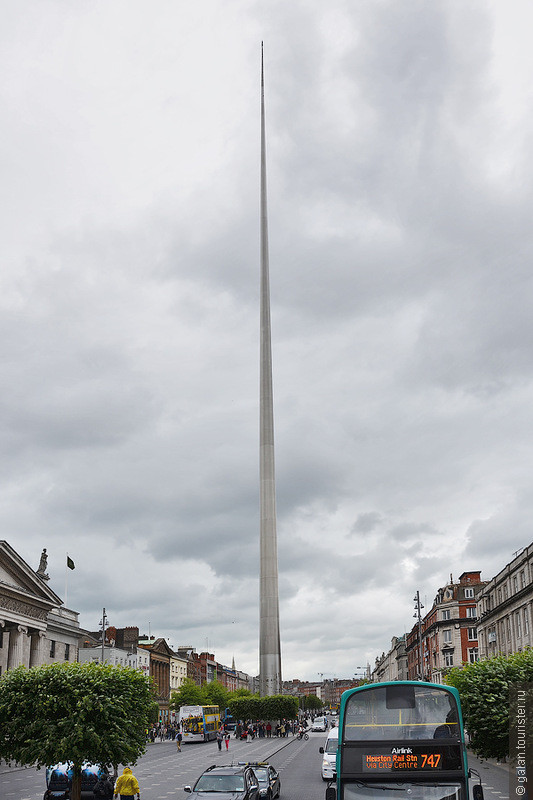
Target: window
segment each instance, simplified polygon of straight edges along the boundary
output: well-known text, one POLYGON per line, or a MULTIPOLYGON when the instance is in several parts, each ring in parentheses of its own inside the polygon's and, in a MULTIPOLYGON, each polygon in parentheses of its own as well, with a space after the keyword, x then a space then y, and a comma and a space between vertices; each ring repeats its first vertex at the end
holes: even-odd
POLYGON ((464 597, 467 598, 473 598, 474 596, 474 589, 472 588, 465 588, 464 591, 464 597))
POLYGON ((453 653, 449 652, 445 652, 447 653, 444 653, 444 663, 446 667, 454 666, 453 665, 453 653))
POLYGON ((473 627, 475 628, 468 628, 468 641, 477 640, 477 628, 473 627))
POLYGON ((442 620, 450 620, 451 616, 451 614, 450 610, 443 610, 442 613, 442 620))
POLYGON ((467 607, 466 612, 467 619, 468 618, 473 618, 477 617, 477 610, 475 606, 471 606, 473 607, 467 607))
POLYGON ((451 644, 452 640, 452 633, 450 629, 447 629, 443 631, 443 640, 444 644, 451 644))
POLYGON ((507 640, 510 641, 511 641, 511 623, 510 618, 507 618, 507 640))
POLYGON ((70 644, 65 644, 65 648, 64 659, 66 661, 68 661, 70 656, 70 644))
POLYGON ((53 640, 51 640, 50 643, 50 653, 49 651, 50 658, 55 658, 56 642, 53 640))
POLYGON ((521 588, 525 588, 526 583, 525 578, 525 572, 523 569, 520 573, 521 588))
POLYGON ((518 591, 518 578, 519 577, 515 576, 513 578, 513 585, 514 593, 517 593, 518 591))
POLYGON ((528 612, 527 608, 524 608, 523 612, 524 634, 526 636, 530 635, 529 634, 529 627, 528 612))
POLYGON ((469 648, 468 653, 468 660, 470 663, 474 663, 478 661, 479 659, 478 648, 469 648))
POLYGON ((522 635, 521 622, 520 612, 516 612, 515 619, 516 617, 516 628, 517 638, 521 638, 522 635))

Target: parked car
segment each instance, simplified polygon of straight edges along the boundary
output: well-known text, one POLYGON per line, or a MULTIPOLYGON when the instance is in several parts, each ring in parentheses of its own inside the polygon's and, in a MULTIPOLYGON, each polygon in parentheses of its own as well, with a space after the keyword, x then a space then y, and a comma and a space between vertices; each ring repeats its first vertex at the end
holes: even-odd
POLYGON ((338 741, 338 727, 333 727, 328 734, 324 746, 319 748, 319 752, 323 755, 321 773, 323 780, 333 780, 336 776, 336 756, 338 741))
POLYGON ((252 767, 259 785, 259 796, 265 800, 275 800, 280 797, 281 785, 279 774, 271 765, 265 762, 248 762, 248 766, 252 767))
POLYGON ((201 775, 193 786, 184 786, 184 791, 191 793, 191 800, 205 800, 206 795, 213 794, 214 800, 259 800, 259 785, 253 769, 247 765, 239 765, 235 766, 211 766, 201 775))
POLYGON ((313 722, 311 727, 311 731, 317 731, 326 732, 328 725, 326 717, 317 717, 313 722))

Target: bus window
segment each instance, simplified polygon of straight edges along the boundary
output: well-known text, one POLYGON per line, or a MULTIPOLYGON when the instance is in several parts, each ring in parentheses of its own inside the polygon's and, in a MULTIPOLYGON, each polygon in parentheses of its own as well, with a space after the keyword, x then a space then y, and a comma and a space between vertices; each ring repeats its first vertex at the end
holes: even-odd
POLYGON ((419 685, 402 685, 396 686, 383 686, 372 692, 354 693, 346 702, 344 737, 345 741, 365 739, 382 740, 408 740, 442 738, 453 738, 459 736, 458 712, 452 695, 429 686, 419 685))

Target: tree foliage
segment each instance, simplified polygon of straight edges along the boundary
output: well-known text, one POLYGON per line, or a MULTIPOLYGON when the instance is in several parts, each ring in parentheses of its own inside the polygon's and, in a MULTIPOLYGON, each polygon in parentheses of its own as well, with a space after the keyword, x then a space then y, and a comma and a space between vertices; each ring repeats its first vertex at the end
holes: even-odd
POLYGON ((322 700, 315 695, 309 695, 304 698, 304 705, 305 709, 313 711, 321 709, 323 706, 322 700))
POLYGON ((73 762, 75 781, 73 788, 73 800, 79 799, 79 774, 83 761, 99 764, 135 763, 145 750, 145 731, 155 704, 150 680, 136 670, 103 664, 70 662, 27 669, 23 667, 8 671, 0 680, 0 757, 26 765, 33 764, 39 767, 64 762, 73 762))
POLYGON ((294 697, 282 695, 273 695, 275 696, 234 698, 229 700, 229 704, 230 712, 235 719, 244 720, 258 720, 293 719, 297 717, 298 711, 298 700, 294 697))
POLYGON ((205 684, 202 688, 209 704, 218 705, 222 714, 227 705, 228 699, 230 694, 226 688, 218 681, 212 681, 212 682, 205 684))
POLYGON ((465 725, 470 737, 470 745, 476 754, 484 758, 494 758, 503 759, 509 755, 510 688, 514 685, 533 682, 533 650, 529 650, 508 656, 497 656, 453 669, 446 675, 446 682, 459 690, 465 725))
POLYGON ((182 705, 204 705, 208 704, 205 692, 204 687, 198 686, 191 678, 185 678, 178 690, 171 693, 169 707, 174 710, 178 710, 182 705))
POLYGON ((237 720, 255 720, 260 718, 260 701, 258 697, 251 696, 249 697, 233 698, 229 700, 228 706, 230 710, 230 714, 237 720))

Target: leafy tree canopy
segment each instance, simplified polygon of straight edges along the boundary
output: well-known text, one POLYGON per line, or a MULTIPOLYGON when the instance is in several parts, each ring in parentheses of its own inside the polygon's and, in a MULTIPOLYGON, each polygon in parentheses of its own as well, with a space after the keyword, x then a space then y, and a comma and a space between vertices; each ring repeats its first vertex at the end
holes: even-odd
POLYGON ((305 710, 317 710, 323 708, 323 702, 315 695, 310 695, 305 697, 305 710))
POLYGON ((529 650, 509 656, 498 656, 450 670, 446 677, 446 682, 458 689, 466 728, 470 737, 470 745, 476 754, 484 758, 496 758, 501 759, 509 755, 509 722, 510 718, 509 691, 512 686, 533 682, 533 650, 529 650))
POLYGON ((230 712, 234 718, 242 720, 258 720, 293 719, 297 717, 298 711, 298 700, 294 697, 282 695, 259 697, 247 697, 230 699, 229 704, 230 712))
POLYGON ((212 681, 212 682, 205 684, 202 688, 209 704, 213 704, 218 705, 222 715, 227 705, 228 699, 230 694, 226 688, 218 681, 212 681))
POLYGON ((206 695, 204 688, 199 686, 190 678, 186 678, 177 691, 172 692, 169 705, 171 709, 177 710, 184 705, 204 705, 209 704, 206 695))
MULTIPOLYGON (((104 664, 71 662, 31 668, 20 667, 9 671, 0 679, 0 757, 27 765, 45 766, 68 761, 73 763, 76 776, 84 761, 104 764, 135 763, 145 750, 145 733, 154 705, 151 681, 138 671, 104 664)), ((79 782, 74 781, 73 798, 79 799, 79 782)))

